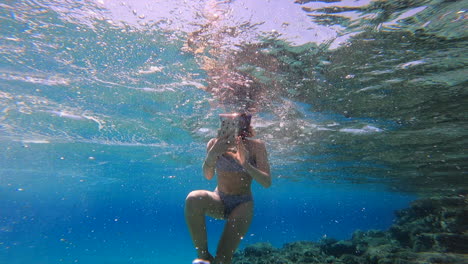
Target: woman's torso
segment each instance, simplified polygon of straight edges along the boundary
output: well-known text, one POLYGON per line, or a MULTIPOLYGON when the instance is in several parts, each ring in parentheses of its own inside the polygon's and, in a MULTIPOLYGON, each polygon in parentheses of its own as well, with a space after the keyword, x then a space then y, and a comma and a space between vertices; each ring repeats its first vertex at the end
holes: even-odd
MULTIPOLYGON (((216 169, 218 176, 218 190, 228 194, 251 194, 251 189, 252 177, 243 169, 241 165, 236 162, 230 153, 226 153, 219 157, 216 165, 216 169)), ((250 140, 246 139, 244 143, 249 153, 248 161, 251 165, 256 166, 255 152, 253 147, 254 143, 250 140)))

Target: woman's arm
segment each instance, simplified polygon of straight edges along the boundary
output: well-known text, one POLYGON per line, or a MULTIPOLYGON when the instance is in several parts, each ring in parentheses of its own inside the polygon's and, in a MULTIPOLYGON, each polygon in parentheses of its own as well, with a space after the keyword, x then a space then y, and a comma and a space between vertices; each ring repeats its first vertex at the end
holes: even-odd
POLYGON ((215 173, 215 166, 219 156, 226 152, 229 145, 228 144, 228 138, 227 136, 223 138, 214 138, 209 141, 207 145, 207 154, 205 160, 203 164, 203 172, 206 179, 211 180, 213 177, 215 173))
POLYGON ((270 168, 268 160, 267 153, 265 145, 262 141, 257 141, 252 149, 256 158, 256 163, 257 167, 255 167, 248 162, 249 153, 242 142, 240 140, 239 148, 242 150, 238 152, 241 156, 237 156, 240 158, 241 164, 245 169, 248 174, 255 180, 259 183, 266 188, 271 187, 271 181, 270 168), (245 157, 240 157, 243 155, 245 157))
POLYGON ((215 166, 217 158, 217 156, 211 151, 214 144, 216 140, 215 137, 208 142, 207 147, 207 154, 205 159, 203 163, 203 169, 204 177, 210 181, 213 177, 215 173, 215 166))

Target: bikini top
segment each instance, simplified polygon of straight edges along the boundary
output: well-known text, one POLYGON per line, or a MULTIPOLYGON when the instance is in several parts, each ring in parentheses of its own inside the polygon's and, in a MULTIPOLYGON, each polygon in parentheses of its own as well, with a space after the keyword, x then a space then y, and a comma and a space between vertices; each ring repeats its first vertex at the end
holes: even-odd
MULTIPOLYGON (((233 172, 245 171, 245 169, 239 164, 236 161, 233 157, 224 154, 220 156, 219 157, 216 162, 216 168, 218 171, 233 172)), ((249 163, 255 167, 257 166, 255 159, 251 158, 250 156, 249 163)))

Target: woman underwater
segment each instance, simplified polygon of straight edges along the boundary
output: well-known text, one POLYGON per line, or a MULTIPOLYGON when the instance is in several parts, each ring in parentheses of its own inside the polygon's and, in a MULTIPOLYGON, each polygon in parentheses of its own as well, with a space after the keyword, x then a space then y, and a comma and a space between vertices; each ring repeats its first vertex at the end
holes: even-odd
POLYGON ((248 230, 253 216, 253 200, 251 190, 252 180, 256 181, 267 189, 271 184, 270 168, 265 143, 259 140, 249 138, 255 135, 250 123, 251 115, 236 113, 239 117, 239 132, 235 142, 231 143, 229 139, 229 135, 211 139, 207 145, 207 154, 203 166, 204 177, 210 181, 217 172, 217 186, 214 191, 200 190, 193 191, 186 197, 185 214, 187 224, 199 258, 194 260, 192 264, 230 264, 234 253, 243 237, 248 230), (225 219, 226 223, 214 257, 208 252, 208 247, 205 218, 205 214, 217 219, 225 219), (236 150, 232 152, 233 144, 236 150))

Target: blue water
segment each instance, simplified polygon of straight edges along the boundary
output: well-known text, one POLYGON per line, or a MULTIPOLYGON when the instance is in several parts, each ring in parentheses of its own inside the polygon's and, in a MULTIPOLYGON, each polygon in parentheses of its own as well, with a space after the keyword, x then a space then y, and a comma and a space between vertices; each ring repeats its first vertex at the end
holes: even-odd
MULTIPOLYGON (((236 70, 247 70, 264 86, 253 100, 260 106, 252 119, 258 138, 266 141, 274 184, 268 190, 254 182, 255 215, 248 234, 242 240, 240 249, 257 242, 268 242, 277 247, 299 240, 318 241, 323 238, 349 239, 355 230, 388 229, 395 219, 394 211, 407 207, 418 195, 466 187, 466 153, 462 153, 466 124, 461 101, 465 95, 463 68, 462 43, 457 41, 467 17, 461 2, 401 5, 391 2, 381 7, 373 1, 259 1, 161 1, 77 1, 29 0, 0 2, 0 264, 110 263, 189 263, 196 256, 183 216, 185 196, 194 189, 214 190, 217 182, 203 179, 201 168, 208 140, 217 134, 218 114, 234 108, 222 103, 226 98, 210 88, 210 61, 232 62, 232 53, 240 56, 236 70), (203 51, 187 51, 187 39, 200 28, 198 48, 203 51), (222 19, 208 27, 206 23, 213 14, 221 14, 222 19), (337 23, 330 11, 343 13, 344 19, 337 23), (435 34, 438 38, 418 36, 423 25, 427 34, 435 34), (333 9, 333 5, 363 8, 359 9, 333 9), (218 10, 212 7, 213 2, 221 3, 218 10)), ((214 252, 225 222, 207 218, 210 251, 214 252)))
MULTIPOLYGON (((167 166, 147 162, 162 149, 155 147, 133 146, 102 146, 95 144, 31 144, 27 147, 18 143, 2 144, 2 149, 10 149, 3 153, 3 159, 10 165, 28 160, 33 166, 1 171, 1 227, 2 263, 164 263, 188 263, 195 255, 184 221, 183 209, 185 196, 193 189, 215 189, 215 182, 203 180, 199 163, 168 162, 167 166), (22 157, 22 161, 15 160, 12 156, 22 157), (20 152, 9 156, 13 149, 20 152)), ((276 246, 299 240, 309 240, 316 241, 324 237, 347 239, 357 229, 387 229, 394 219, 393 211, 405 207, 414 196, 385 191, 384 187, 377 184, 357 187, 350 184, 334 184, 310 180, 295 182, 275 177, 275 165, 273 162, 273 184, 271 188, 265 189, 256 183, 253 188, 255 200, 255 217, 249 232, 242 241, 241 248, 254 242, 269 242, 276 246)), ((210 246, 213 252, 225 222, 211 219, 208 223, 210 246)), ((190 147, 202 152, 202 143, 190 147)))

